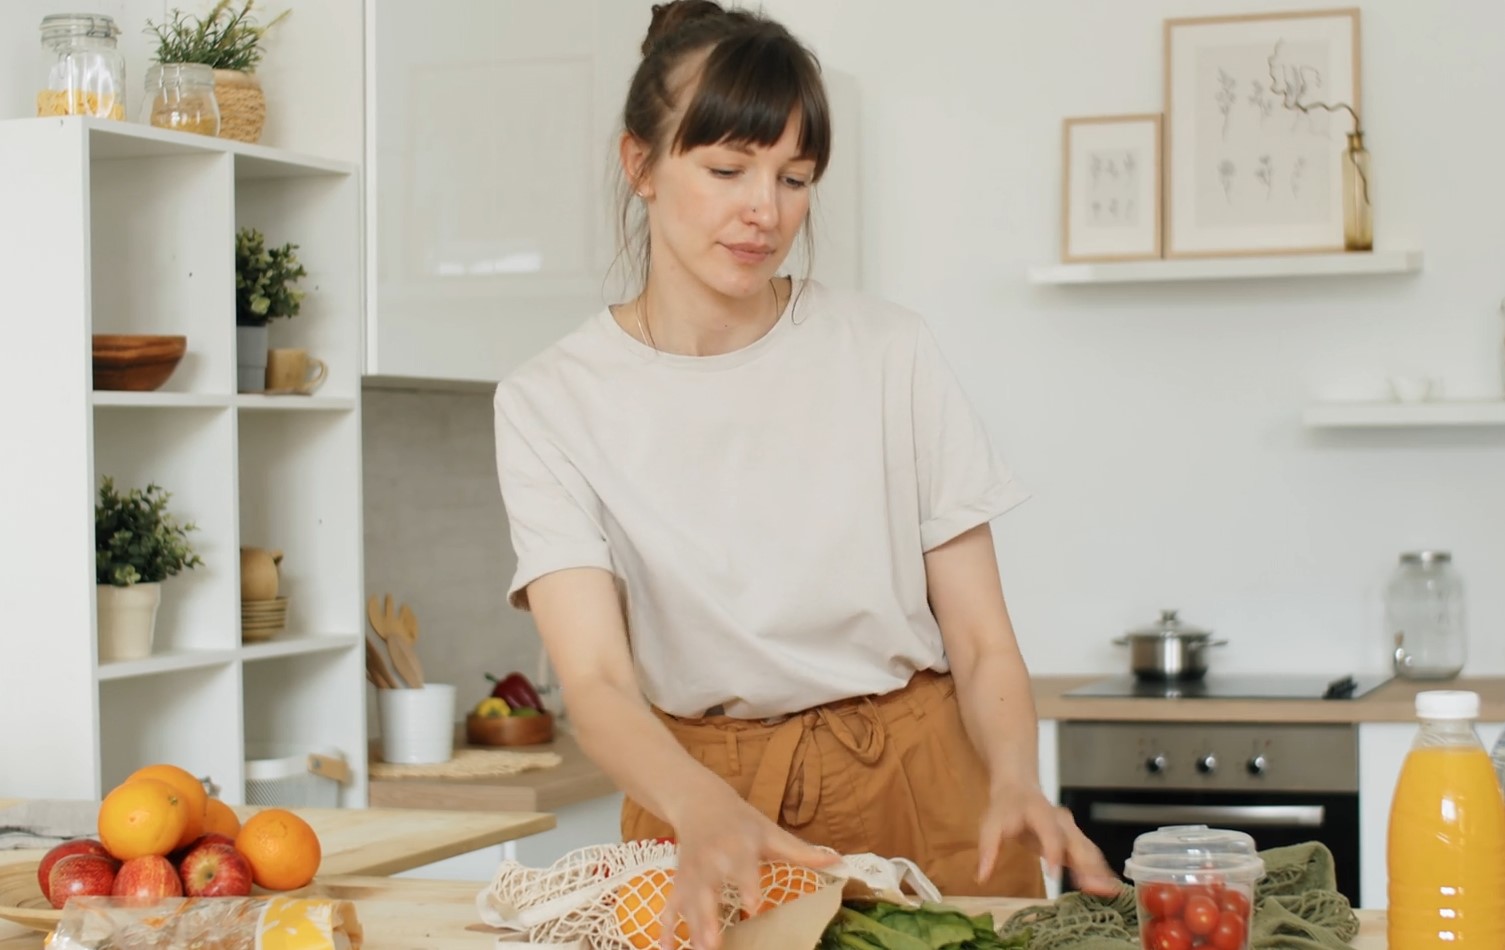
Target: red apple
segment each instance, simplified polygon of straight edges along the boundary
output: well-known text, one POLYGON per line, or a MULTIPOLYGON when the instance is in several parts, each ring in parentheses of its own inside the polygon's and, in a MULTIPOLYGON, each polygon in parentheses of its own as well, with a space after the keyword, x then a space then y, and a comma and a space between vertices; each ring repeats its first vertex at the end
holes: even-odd
POLYGON ((192 852, 200 846, 211 843, 221 843, 233 847, 234 839, 220 833, 206 833, 188 844, 171 852, 168 856, 168 860, 177 868, 181 870, 183 860, 192 852))
POLYGON ((93 854, 105 857, 111 857, 109 853, 99 841, 88 838, 79 838, 63 842, 46 852, 38 866, 37 877, 42 894, 50 901, 50 873, 53 866, 63 858, 73 854, 93 854))
POLYGON ((248 860, 232 846, 211 841, 192 849, 182 862, 180 872, 183 891, 189 897, 218 897, 249 896, 252 888, 252 870, 248 860))
POLYGON ((112 857, 90 853, 78 853, 61 857, 52 867, 49 873, 48 898, 52 906, 59 909, 63 908, 69 898, 76 896, 108 896, 112 894, 120 863, 112 857))
POLYGON ((181 897, 183 893, 181 881, 176 870, 165 857, 158 855, 148 855, 127 860, 120 868, 111 891, 112 896, 153 902, 162 898, 181 897))

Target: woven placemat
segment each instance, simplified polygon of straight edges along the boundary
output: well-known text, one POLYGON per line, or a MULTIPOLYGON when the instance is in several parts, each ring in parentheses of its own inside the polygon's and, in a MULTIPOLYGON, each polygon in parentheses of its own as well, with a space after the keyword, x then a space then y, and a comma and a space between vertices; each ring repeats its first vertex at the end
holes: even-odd
POLYGON ((374 761, 370 763, 371 778, 426 777, 492 777, 510 775, 532 770, 556 767, 563 761, 560 755, 550 752, 519 752, 502 749, 483 749, 463 748, 455 751, 453 758, 446 762, 430 764, 405 764, 374 761))

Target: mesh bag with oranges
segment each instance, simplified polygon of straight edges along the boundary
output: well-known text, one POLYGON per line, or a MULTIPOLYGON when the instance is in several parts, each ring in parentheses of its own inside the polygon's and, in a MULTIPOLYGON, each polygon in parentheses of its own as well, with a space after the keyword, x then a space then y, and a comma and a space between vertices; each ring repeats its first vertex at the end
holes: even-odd
MULTIPOLYGON (((513 861, 503 861, 489 886, 478 895, 477 908, 486 924, 525 935, 538 946, 585 947, 597 950, 651 950, 660 946, 663 910, 672 896, 678 851, 672 842, 645 840, 590 846, 570 852, 546 868, 532 868, 513 861)), ((868 893, 905 903, 904 886, 927 901, 941 897, 930 881, 909 861, 867 854, 846 856, 833 868, 820 870, 776 861, 762 865, 756 915, 832 884, 855 881, 868 893)), ((747 917, 736 889, 728 884, 720 900, 722 930, 747 917)), ((673 944, 680 950, 690 948, 688 930, 683 920, 677 920, 673 944)))

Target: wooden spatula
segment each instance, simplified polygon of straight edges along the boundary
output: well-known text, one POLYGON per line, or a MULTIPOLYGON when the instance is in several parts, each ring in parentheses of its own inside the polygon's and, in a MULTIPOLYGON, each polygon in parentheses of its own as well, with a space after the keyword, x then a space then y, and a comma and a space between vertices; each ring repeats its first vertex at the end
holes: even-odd
POLYGON ((403 624, 394 608, 392 596, 388 592, 384 599, 384 603, 380 608, 377 596, 373 595, 368 599, 368 616, 373 628, 386 643, 393 667, 401 680, 400 685, 421 689, 423 682, 423 671, 416 655, 402 630, 403 624))

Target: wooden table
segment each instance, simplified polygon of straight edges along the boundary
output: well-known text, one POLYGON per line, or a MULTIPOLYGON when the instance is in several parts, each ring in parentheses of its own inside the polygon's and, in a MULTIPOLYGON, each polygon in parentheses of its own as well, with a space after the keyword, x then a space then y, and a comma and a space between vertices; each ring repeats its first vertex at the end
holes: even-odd
MULTIPOLYGON (((528 812, 481 813, 404 809, 301 809, 293 809, 308 820, 319 836, 324 851, 318 881, 347 879, 352 875, 387 875, 411 869, 556 827, 552 814, 528 812)), ((41 946, 40 941, 14 943, 11 939, 31 932, 0 919, 0 950, 17 950, 41 946)), ((0 864, 38 861, 45 852, 37 850, 0 851, 0 864)), ((475 920, 473 903, 463 903, 456 913, 465 912, 467 923, 475 920)), ((20 800, 0 799, 0 808, 20 804, 20 800)), ((470 890, 468 901, 473 901, 476 887, 473 883, 459 886, 470 890)), ((369 879, 390 884, 408 884, 407 880, 369 879)), ((405 946, 432 946, 424 941, 405 946)), ((414 889, 402 894, 423 894, 414 889)), ((409 905, 403 912, 416 912, 409 905)), ((257 809, 236 809, 248 813, 257 809)))
MULTIPOLYGON (((479 887, 473 882, 445 882, 408 879, 346 877, 329 879, 325 884, 334 896, 348 896, 356 901, 357 913, 366 933, 365 950, 495 950, 495 935, 481 927, 474 903, 479 887)), ((989 910, 999 922, 1033 901, 991 898, 955 898, 948 901, 973 914, 989 910)), ((1383 912, 1360 911, 1362 930, 1351 946, 1356 950, 1385 950, 1383 912)), ((0 950, 41 950, 42 940, 40 933, 7 940, 0 936, 0 950)))

